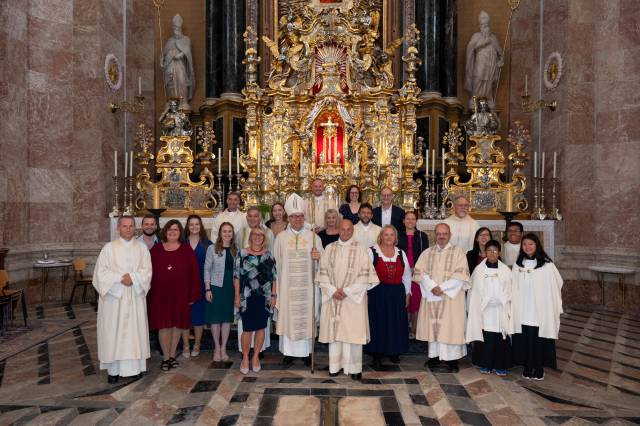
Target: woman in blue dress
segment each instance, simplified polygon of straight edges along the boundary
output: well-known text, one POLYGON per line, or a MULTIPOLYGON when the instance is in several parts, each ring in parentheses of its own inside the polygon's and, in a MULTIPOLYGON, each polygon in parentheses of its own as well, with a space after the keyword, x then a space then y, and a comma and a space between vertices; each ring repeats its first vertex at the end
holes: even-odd
POLYGON ((206 306, 204 279, 204 266, 207 250, 212 243, 209 239, 206 232, 200 216, 196 215, 189 215, 187 220, 183 238, 184 242, 189 244, 194 251, 199 265, 202 298, 191 306, 191 324, 194 330, 195 339, 193 349, 190 351, 189 338, 189 330, 185 330, 182 334, 183 348, 182 354, 184 358, 194 357, 200 355, 200 347, 205 321, 205 304, 206 306))

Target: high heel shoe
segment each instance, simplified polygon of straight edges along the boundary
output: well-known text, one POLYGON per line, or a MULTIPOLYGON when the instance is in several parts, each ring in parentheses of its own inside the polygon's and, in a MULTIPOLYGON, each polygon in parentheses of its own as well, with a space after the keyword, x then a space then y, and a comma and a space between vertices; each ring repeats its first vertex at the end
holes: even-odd
POLYGON ((242 367, 242 362, 240 365, 240 372, 244 375, 248 374, 249 372, 249 367, 247 366, 246 368, 242 367))
POLYGON ((252 368, 255 373, 257 373, 261 370, 261 366, 259 363, 257 366, 254 364, 253 363, 252 368))

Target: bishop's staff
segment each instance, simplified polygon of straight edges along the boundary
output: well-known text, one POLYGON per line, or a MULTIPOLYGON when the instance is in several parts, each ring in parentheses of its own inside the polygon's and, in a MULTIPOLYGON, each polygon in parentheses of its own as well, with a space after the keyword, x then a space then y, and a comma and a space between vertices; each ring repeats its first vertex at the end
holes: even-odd
MULTIPOLYGON (((311 373, 314 374, 315 364, 315 354, 316 332, 316 293, 315 280, 317 265, 317 261, 312 258, 312 285, 313 289, 312 294, 312 337, 311 360, 310 366, 311 370, 311 373)), ((312 239, 313 243, 312 248, 312 253, 316 252, 316 245, 315 222, 312 225, 312 233, 313 231, 312 239)), ((315 214, 315 205, 312 204, 313 210, 315 214)), ((316 216, 313 213, 312 216, 316 216)))

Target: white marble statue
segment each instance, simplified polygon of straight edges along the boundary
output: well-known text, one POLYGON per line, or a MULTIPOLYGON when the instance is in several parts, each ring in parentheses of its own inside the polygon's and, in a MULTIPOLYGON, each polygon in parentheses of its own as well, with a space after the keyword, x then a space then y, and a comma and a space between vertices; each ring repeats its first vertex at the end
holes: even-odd
POLYGON ((195 87, 195 77, 190 37, 185 36, 182 32, 183 18, 178 14, 172 18, 173 30, 173 35, 169 38, 164 46, 160 65, 163 70, 163 75, 166 92, 165 93, 168 98, 180 98, 180 103, 179 110, 192 111, 189 103, 192 99, 195 87))
POLYGON ((483 10, 479 15, 480 31, 474 34, 467 45, 466 54, 465 80, 464 87, 470 93, 469 108, 473 108, 472 96, 485 97, 488 101, 491 108, 495 108, 494 93, 493 93, 499 77, 500 69, 503 65, 503 52, 496 36, 491 31, 489 26, 490 16, 483 10))

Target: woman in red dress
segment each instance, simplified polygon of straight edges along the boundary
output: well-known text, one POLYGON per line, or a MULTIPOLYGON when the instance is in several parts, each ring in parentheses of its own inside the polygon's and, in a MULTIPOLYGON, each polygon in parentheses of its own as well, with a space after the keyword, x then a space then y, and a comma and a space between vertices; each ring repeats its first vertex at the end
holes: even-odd
POLYGON ((152 262, 153 272, 150 291, 147 298, 150 330, 159 330, 159 339, 163 354, 161 370, 166 371, 179 365, 175 358, 177 347, 182 331, 190 327, 191 315, 191 305, 196 301, 201 299, 200 278, 199 266, 195 254, 189 245, 180 243, 183 228, 180 222, 174 219, 167 222, 160 234, 161 244, 156 244, 150 251, 152 262))

